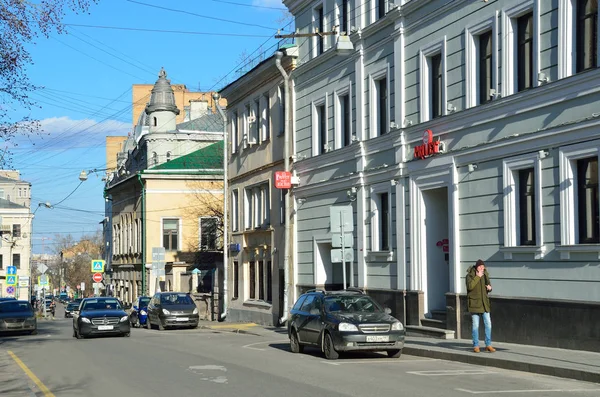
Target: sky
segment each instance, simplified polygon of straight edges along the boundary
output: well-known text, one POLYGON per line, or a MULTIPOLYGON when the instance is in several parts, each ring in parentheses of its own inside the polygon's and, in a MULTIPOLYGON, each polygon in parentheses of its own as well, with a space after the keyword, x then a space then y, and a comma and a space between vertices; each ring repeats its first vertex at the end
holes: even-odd
POLYGON ((35 44, 26 46, 35 63, 26 70, 31 82, 42 88, 30 96, 39 106, 26 114, 41 121, 43 131, 39 136, 21 137, 12 143, 2 145, 12 148, 13 158, 12 168, 20 171, 22 180, 32 183, 31 211, 36 213, 33 223, 33 253, 55 254, 62 237, 70 235, 76 240, 101 230, 100 223, 104 217, 103 170, 106 166, 105 140, 108 135, 127 135, 132 129, 132 84, 154 84, 162 66, 173 84, 185 84, 190 91, 205 91, 218 90, 240 76, 242 58, 264 52, 269 56, 275 51, 278 39, 273 38, 279 28, 282 33, 292 31, 289 16, 280 0, 185 0, 166 2, 162 0, 101 0, 85 14, 68 13, 64 20, 68 33, 37 38, 35 44), (87 181, 81 183, 78 177, 82 169, 89 173, 87 181))

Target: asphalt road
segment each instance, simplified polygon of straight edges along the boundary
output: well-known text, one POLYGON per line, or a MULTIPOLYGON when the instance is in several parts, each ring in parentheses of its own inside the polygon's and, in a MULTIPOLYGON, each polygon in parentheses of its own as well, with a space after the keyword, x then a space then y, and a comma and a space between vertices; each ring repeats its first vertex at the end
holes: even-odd
POLYGON ((447 397, 475 395, 544 396, 600 396, 600 385, 513 371, 403 355, 400 359, 390 359, 382 354, 364 354, 345 356, 336 361, 326 361, 316 349, 307 349, 304 354, 291 354, 285 334, 252 335, 202 329, 165 331, 133 329, 131 337, 96 338, 79 340, 72 337, 72 320, 61 318, 63 313, 60 307, 55 321, 39 321, 39 334, 35 336, 0 336, 0 395, 4 397, 15 396, 129 396, 133 397, 166 396, 230 396, 293 397, 306 396, 357 397, 374 396, 447 397))

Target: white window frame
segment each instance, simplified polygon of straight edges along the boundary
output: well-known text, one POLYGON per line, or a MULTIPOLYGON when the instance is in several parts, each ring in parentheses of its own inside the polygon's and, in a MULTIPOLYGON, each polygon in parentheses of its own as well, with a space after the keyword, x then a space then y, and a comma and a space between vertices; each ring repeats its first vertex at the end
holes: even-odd
POLYGON ((283 84, 280 84, 277 89, 278 94, 279 116, 279 121, 278 136, 283 136, 285 132, 285 99, 286 101, 285 94, 285 88, 283 84))
MULTIPOLYGON (((420 94, 419 98, 420 104, 420 121, 425 122, 431 120, 431 108, 430 104, 431 94, 430 67, 430 58, 441 53, 442 73, 443 84, 442 95, 442 103, 447 103, 447 82, 446 59, 446 36, 443 36, 440 40, 421 48, 419 58, 420 65, 419 69, 420 79, 420 94)), ((442 115, 447 115, 447 107, 442 105, 442 115)))
POLYGON ((261 121, 260 126, 260 141, 263 142, 270 140, 271 131, 270 124, 270 117, 271 113, 270 104, 270 96, 268 92, 262 94, 259 100, 260 112, 260 117, 261 121))
POLYGON ((239 189, 233 189, 231 195, 232 193, 231 204, 232 202, 231 215, 231 219, 232 231, 235 232, 239 231, 240 224, 239 223, 239 189))
MULTIPOLYGON (((558 8, 559 12, 558 33, 558 79, 565 78, 575 74, 576 60, 577 55, 575 42, 576 38, 576 8, 577 0, 559 0, 558 8)), ((600 38, 596 43, 598 52, 600 55, 600 38)))
POLYGON ((542 259, 546 252, 543 235, 542 186, 541 158, 538 152, 503 160, 503 202, 504 208, 503 212, 504 220, 504 245, 501 249, 504 253, 504 258, 511 261, 513 253, 533 253, 535 259, 542 259), (534 226, 536 229, 536 242, 535 246, 521 246, 519 242, 519 236, 520 224, 518 206, 519 193, 517 189, 518 179, 514 177, 519 170, 534 168, 535 187, 535 213, 536 221, 534 226))
POLYGON ((577 186, 576 161, 580 159, 596 156, 600 158, 600 141, 595 141, 559 148, 559 172, 561 184, 563 187, 560 192, 560 218, 561 245, 556 247, 557 251, 561 252, 561 259, 570 259, 570 252, 597 252, 600 259, 600 244, 578 244, 578 217, 577 208, 578 204, 577 191, 577 186))
POLYGON ((254 122, 249 124, 249 144, 258 144, 260 141, 260 107, 261 100, 260 96, 254 99, 251 103, 251 107, 250 114, 254 118, 254 122))
MULTIPOLYGON (((328 109, 327 92, 324 97, 316 101, 312 102, 311 110, 312 115, 311 119, 312 123, 312 155, 317 156, 321 154, 321 150, 319 150, 319 142, 320 138, 319 129, 320 128, 319 117, 317 107, 324 106, 325 129, 326 142, 322 143, 324 145, 329 145, 328 122, 328 109)), ((323 150, 323 152, 327 152, 329 150, 323 150)))
POLYGON ((340 97, 348 96, 349 100, 349 105, 350 109, 349 114, 349 120, 345 120, 348 124, 351 138, 354 137, 354 133, 352 129, 352 103, 351 82, 346 82, 343 86, 334 92, 334 116, 334 148, 339 149, 343 147, 342 117, 343 117, 340 97))
POLYGON ((160 229, 161 247, 164 243, 163 237, 164 239, 164 220, 177 220, 177 250, 170 250, 164 247, 167 251, 178 251, 182 249, 182 243, 183 239, 182 232, 182 218, 175 216, 169 216, 165 217, 161 217, 160 224, 160 229))
POLYGON ((271 222, 270 215, 271 210, 270 187, 268 182, 261 185, 261 193, 262 199, 261 203, 262 211, 262 226, 266 228, 270 226, 271 222))
POLYGON ((503 9, 502 14, 502 30, 503 34, 502 55, 502 71, 503 75, 502 84, 502 96, 507 96, 517 93, 517 80, 516 76, 517 64, 516 25, 518 17, 533 11, 533 23, 534 27, 533 40, 533 87, 539 86, 540 82, 537 77, 540 71, 539 67, 540 63, 539 43, 540 39, 539 30, 540 20, 538 0, 527 0, 529 1, 515 3, 515 5, 503 9))
POLYGON ((253 198, 252 200, 253 192, 253 186, 248 186, 244 188, 244 204, 243 208, 244 212, 244 230, 252 230, 254 222, 253 219, 253 198))
POLYGON ((389 133, 390 117, 391 110, 390 101, 390 77, 389 65, 386 65, 385 67, 369 75, 369 85, 370 89, 369 104, 369 110, 371 117, 369 117, 370 121, 370 130, 369 134, 370 138, 373 138, 389 133), (386 115, 386 123, 387 131, 382 135, 378 129, 379 125, 378 98, 379 91, 378 82, 385 78, 386 80, 386 91, 387 95, 386 102, 387 106, 386 115))
MULTIPOLYGON (((315 32, 318 27, 319 23, 318 19, 318 11, 321 7, 323 11, 323 30, 326 31, 327 27, 327 16, 326 1, 321 1, 313 5, 312 12, 312 23, 311 25, 313 29, 311 33, 315 32)), ((320 36, 316 35, 310 38, 312 46, 311 51, 312 58, 316 58, 320 55, 317 51, 318 43, 320 36)), ((325 53, 327 49, 327 37, 329 36, 324 36, 323 40, 323 44, 322 53, 325 53)))
POLYGON ((249 146, 250 140, 250 119, 252 112, 250 103, 246 103, 244 106, 243 121, 243 149, 247 149, 250 145, 249 146))
MULTIPOLYGON (((342 32, 341 27, 343 7, 343 2, 346 0, 335 0, 334 5, 334 24, 340 28, 340 33, 342 32)), ((348 4, 348 8, 347 23, 348 23, 347 30, 345 33, 349 35, 350 33, 349 31, 351 26, 353 25, 351 17, 352 13, 352 0, 347 0, 348 4)))
POLYGON ((393 251, 394 243, 392 239, 393 234, 392 219, 392 193, 391 184, 389 182, 370 186, 371 223, 371 252, 384 252, 388 254, 393 251), (389 250, 381 251, 379 238, 381 226, 379 220, 379 215, 381 204, 380 194, 387 193, 388 197, 389 218, 388 220, 389 250))
POLYGON ((471 108, 480 104, 478 92, 477 88, 479 84, 480 69, 478 64, 480 51, 479 46, 479 36, 484 33, 491 31, 492 37, 492 86, 488 88, 498 91, 498 36, 497 11, 494 16, 465 28, 466 56, 466 104, 467 108, 471 108))
POLYGON ((237 147, 239 143, 238 141, 239 139, 239 131, 238 129, 239 125, 238 114, 237 110, 233 112, 232 112, 230 120, 230 128, 231 132, 230 136, 231 136, 230 142, 231 146, 231 153, 233 154, 237 153, 237 147))
POLYGON ((220 241, 218 227, 219 218, 218 217, 210 216, 200 216, 198 220, 198 239, 199 245, 201 250, 202 248, 202 220, 207 219, 214 219, 216 223, 215 238, 215 249, 218 249, 220 241))

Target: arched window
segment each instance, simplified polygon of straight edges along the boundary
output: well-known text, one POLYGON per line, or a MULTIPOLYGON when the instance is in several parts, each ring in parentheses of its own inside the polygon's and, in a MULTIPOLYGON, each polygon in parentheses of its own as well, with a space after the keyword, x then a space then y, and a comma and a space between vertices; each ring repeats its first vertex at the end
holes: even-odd
POLYGON ((153 152, 152 155, 152 159, 153 165, 157 165, 158 163, 158 156, 156 152, 153 152))
POLYGON ((167 152, 166 156, 166 160, 168 163, 171 159, 171 152, 169 152, 171 151, 167 152))
POLYGON ((155 117, 153 117, 153 126, 155 126, 156 128, 157 124, 157 118, 155 117))

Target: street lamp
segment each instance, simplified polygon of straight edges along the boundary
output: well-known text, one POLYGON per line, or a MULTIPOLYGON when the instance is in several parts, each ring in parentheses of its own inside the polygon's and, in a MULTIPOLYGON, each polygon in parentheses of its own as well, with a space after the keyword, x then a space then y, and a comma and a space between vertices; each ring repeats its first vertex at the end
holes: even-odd
MULTIPOLYGON (((53 207, 50 202, 40 202, 30 218, 29 239, 30 239, 29 262, 29 285, 28 294, 29 292, 28 300, 31 300, 31 296, 33 295, 34 290, 33 286, 34 284, 32 268, 33 268, 33 220, 36 213, 41 207, 52 209, 53 207)), ((44 316, 46 316, 45 305, 45 294, 43 299, 44 304, 43 308, 44 312, 44 316)))

